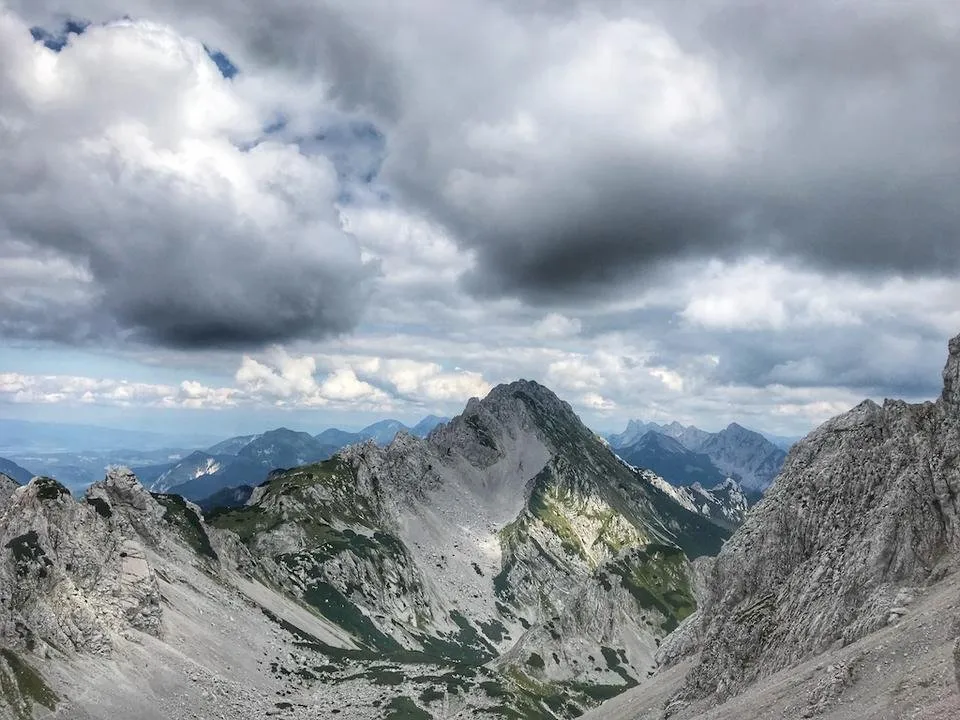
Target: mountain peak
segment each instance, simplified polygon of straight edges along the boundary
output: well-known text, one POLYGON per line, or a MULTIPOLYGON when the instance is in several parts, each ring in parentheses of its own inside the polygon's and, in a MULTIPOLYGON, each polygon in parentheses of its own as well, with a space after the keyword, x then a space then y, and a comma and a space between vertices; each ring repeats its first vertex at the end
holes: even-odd
POLYGON ((592 436, 579 420, 571 406, 546 387, 534 381, 519 380, 511 383, 497 385, 482 399, 474 397, 469 400, 462 413, 430 434, 429 440, 443 451, 456 449, 478 467, 488 466, 502 457, 506 447, 515 441, 519 435, 533 429, 549 444, 557 445, 561 438, 592 436))
POLYGON ((308 434, 302 432, 293 430, 285 427, 280 427, 264 432, 260 437, 297 437, 308 434))
POLYGON ((140 486, 139 481, 130 468, 123 466, 112 466, 107 469, 103 484, 107 487, 125 491, 140 486))
POLYGON ((960 406, 960 334, 949 341, 948 348, 948 358, 942 374, 944 386, 941 397, 944 402, 954 406, 960 406))

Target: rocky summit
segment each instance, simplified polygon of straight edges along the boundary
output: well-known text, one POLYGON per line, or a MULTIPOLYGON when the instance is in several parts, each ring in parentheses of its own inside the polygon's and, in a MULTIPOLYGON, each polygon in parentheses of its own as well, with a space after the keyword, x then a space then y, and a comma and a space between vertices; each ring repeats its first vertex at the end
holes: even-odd
POLYGON ((950 341, 941 397, 918 405, 887 399, 881 406, 869 400, 822 425, 792 449, 776 482, 715 559, 703 564, 701 605, 662 646, 654 680, 599 709, 596 718, 737 718, 741 717, 960 718, 956 681, 960 668, 960 599, 960 390, 960 339, 950 341))
POLYGON ((349 447, 328 461, 272 473, 241 507, 204 512, 181 495, 148 491, 128 469, 115 468, 77 500, 55 479, 36 477, 25 485, 0 477, 0 716, 27 719, 55 710, 58 718, 280 717, 285 718, 566 718, 578 716, 608 698, 649 682, 661 644, 697 610, 703 559, 718 553, 730 532, 655 474, 623 463, 554 393, 531 381, 496 387, 485 399, 471 399, 463 413, 421 439, 403 431, 385 448, 372 441, 349 447))
POLYGON ((911 718, 943 720, 960 716, 960 516, 960 342, 951 341, 939 399, 919 404, 867 401, 826 423, 793 447, 777 480, 753 509, 736 480, 678 487, 618 456, 551 391, 529 380, 499 386, 423 439, 402 431, 386 446, 369 441, 347 447, 329 460, 273 472, 261 485, 243 490, 240 507, 202 509, 177 494, 149 492, 128 469, 115 468, 77 500, 55 479, 37 476, 24 485, 0 475, 0 716, 15 718, 171 718, 516 718, 618 720, 773 718, 911 718))

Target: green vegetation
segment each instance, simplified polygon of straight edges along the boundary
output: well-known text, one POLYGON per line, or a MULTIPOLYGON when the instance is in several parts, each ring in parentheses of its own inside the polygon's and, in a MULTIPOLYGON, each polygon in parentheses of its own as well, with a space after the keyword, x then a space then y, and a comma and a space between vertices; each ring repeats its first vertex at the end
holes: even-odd
POLYGON ((480 621, 477 623, 482 633, 493 642, 500 642, 508 635, 506 627, 497 619, 488 622, 480 621))
POLYGON ((431 686, 426 688, 421 692, 420 697, 421 701, 428 704, 443 699, 445 696, 443 692, 431 686))
POLYGON ((209 538, 197 513, 187 505, 186 501, 180 495, 150 493, 165 509, 163 520, 177 528, 184 541, 196 552, 214 560, 219 558, 211 546, 209 538))
POLYGON ((215 509, 206 515, 207 522, 213 526, 235 532, 246 545, 258 534, 267 532, 286 522, 299 524, 309 541, 320 544, 329 538, 329 528, 335 521, 370 528, 371 532, 379 526, 369 499, 357 489, 357 479, 353 469, 338 457, 326 461, 289 470, 275 472, 261 487, 265 488, 262 498, 257 504, 233 509, 215 509))
POLYGON ((36 477, 33 482, 36 488, 37 498, 41 500, 55 500, 62 496, 70 497, 70 493, 67 488, 52 478, 46 477, 36 477))
POLYGON ((52 567, 53 563, 39 544, 39 537, 36 531, 32 530, 24 534, 13 538, 3 546, 10 550, 17 565, 17 576, 22 577, 28 575, 35 563, 38 567, 38 575, 41 579, 47 576, 47 568, 52 567))
POLYGON ((87 504, 91 505, 100 516, 106 519, 112 518, 112 511, 111 507, 107 501, 101 498, 93 497, 87 497, 85 500, 87 504))
POLYGON ((582 540, 571 524, 569 519, 569 514, 576 514, 575 497, 568 488, 561 488, 550 482, 553 474, 548 465, 537 477, 529 503, 530 512, 560 539, 563 550, 569 555, 578 556, 589 563, 590 558, 583 545, 582 540), (565 512, 572 510, 572 513, 565 512))
POLYGON ((496 650, 469 622, 465 617, 456 611, 451 611, 450 617, 458 627, 458 633, 439 637, 431 636, 424 636, 420 639, 423 643, 425 653, 441 660, 470 666, 481 665, 496 657, 496 650))
POLYGON ((535 680, 525 673, 515 668, 507 668, 504 673, 505 693, 509 700, 496 708, 495 716, 528 720, 543 720, 559 717, 577 717, 595 703, 566 684, 560 683, 548 683, 535 680))
POLYGON ((612 576, 618 579, 621 586, 628 590, 641 608, 656 610, 664 616, 661 626, 663 633, 669 633, 697 608, 687 572, 685 555, 678 547, 652 544, 645 548, 629 551, 606 565, 601 580, 609 589, 612 576))
MULTIPOLYGON (((609 669, 620 675, 627 687, 631 687, 636 685, 638 681, 628 674, 623 664, 627 662, 625 652, 622 650, 618 652, 610 647, 602 646, 601 651, 609 669)), ((619 687, 622 693, 623 688, 622 685, 613 687, 619 687)), ((585 688, 590 686, 584 686, 583 691, 588 692, 585 688)), ((605 686, 594 686, 600 688, 605 686)), ((604 692, 602 689, 597 692, 604 692)))
POLYGON ((0 697, 12 711, 18 720, 30 720, 33 716, 33 706, 38 705, 52 711, 56 708, 58 697, 46 684, 41 675, 9 648, 0 648, 0 655, 9 670, 0 665, 0 697))
POLYGON ((421 708, 408 696, 399 696, 391 700, 386 706, 388 713, 385 720, 432 720, 432 716, 421 708))
POLYGON ((235 532, 245 544, 249 544, 255 535, 269 531, 281 524, 282 518, 268 513, 259 506, 251 506, 235 509, 218 509, 206 516, 207 523, 218 528, 235 532))
MULTIPOLYGON (((336 455, 329 460, 279 473, 265 484, 264 503, 278 499, 291 499, 309 508, 309 516, 329 523, 334 517, 348 524, 361 525, 372 529, 379 526, 377 515, 367 495, 358 491, 356 471, 336 455)), ((304 519, 302 515, 296 515, 295 519, 304 519)))
POLYGON ((334 587, 328 583, 318 579, 305 589, 304 600, 317 610, 320 614, 349 632, 361 642, 373 648, 386 651, 400 650, 401 646, 391 637, 381 632, 373 622, 355 605, 346 598, 334 587))

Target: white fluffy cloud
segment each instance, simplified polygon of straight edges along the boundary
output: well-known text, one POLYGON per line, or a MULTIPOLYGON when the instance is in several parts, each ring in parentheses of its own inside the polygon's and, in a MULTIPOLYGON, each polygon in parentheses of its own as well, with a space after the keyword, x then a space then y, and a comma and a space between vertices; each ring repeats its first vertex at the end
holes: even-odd
POLYGON ((246 395, 279 405, 302 406, 324 406, 332 404, 355 409, 389 410, 403 403, 419 404, 440 403, 463 404, 469 397, 486 395, 491 386, 479 373, 459 369, 445 370, 440 364, 401 358, 382 358, 373 356, 320 356, 320 365, 325 369, 318 372, 318 360, 312 356, 294 356, 280 348, 275 348, 259 360, 245 355, 235 377, 236 383, 246 395))
POLYGON ((19 373, 0 373, 0 399, 15 403, 58 404, 94 404, 130 407, 196 408, 215 409, 235 406, 241 399, 236 389, 207 387, 195 381, 184 381, 178 386, 76 376, 48 375, 30 375, 19 373))
POLYGON ((353 327, 366 296, 366 274, 356 243, 342 230, 336 205, 340 190, 334 166, 323 156, 305 156, 296 145, 260 138, 271 113, 243 83, 225 80, 198 40, 186 38, 170 27, 145 21, 117 21, 89 27, 57 53, 34 41, 25 22, 0 4, 0 155, 5 159, 0 181, 0 250, 8 264, 68 276, 74 289, 71 327, 65 328, 57 315, 64 303, 31 304, 22 285, 0 289, 1 329, 9 335, 47 336, 70 341, 78 330, 89 337, 134 333, 137 338, 183 347, 255 344, 300 336, 320 337, 353 327))

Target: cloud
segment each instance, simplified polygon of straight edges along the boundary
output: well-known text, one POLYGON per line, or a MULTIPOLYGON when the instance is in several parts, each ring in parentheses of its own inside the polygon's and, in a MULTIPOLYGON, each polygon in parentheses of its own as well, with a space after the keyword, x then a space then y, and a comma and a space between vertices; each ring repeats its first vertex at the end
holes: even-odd
POLYGON ((240 79, 226 80, 202 45, 165 26, 139 21, 120 21, 88 28, 82 35, 72 35, 59 54, 36 42, 18 17, 0 7, 0 150, 6 167, 0 182, 0 252, 17 263, 42 263, 53 271, 70 275, 74 301, 68 327, 57 317, 60 304, 19 289, 0 291, 5 334, 70 340, 121 336, 179 347, 244 346, 299 337, 321 338, 353 328, 367 296, 369 275, 354 240, 342 230, 336 204, 340 190, 335 169, 323 155, 303 155, 296 145, 259 139, 266 119, 260 104, 248 96, 240 79))
POLYGON ((185 381, 177 386, 78 376, 46 375, 32 375, 17 373, 0 373, 0 399, 15 403, 52 404, 95 404, 122 407, 146 407, 219 409, 236 405, 239 399, 237 391, 229 388, 211 388, 194 381, 185 381))
MULTIPOLYGON (((958 208, 951 195, 959 157, 952 70, 960 65, 960 8, 949 0, 879 3, 812 0, 775 11, 755 0, 627 0, 409 2, 392 5, 379 0, 254 2, 237 14, 221 0, 73 0, 69 11, 94 23, 57 56, 36 43, 3 44, 0 52, 20 63, 13 94, 2 85, 0 115, 34 140, 9 157, 41 158, 4 185, 0 229, 0 333, 31 348, 44 338, 74 343, 113 337, 126 356, 210 378, 240 366, 242 373, 209 384, 234 386, 242 407, 322 408, 331 412, 451 412, 495 382, 536 377, 570 400, 589 422, 612 423, 634 416, 721 426, 734 419, 784 433, 796 433, 865 397, 935 397, 945 339, 960 330, 958 208), (132 79, 115 66, 100 87, 80 61, 114 34, 129 38, 123 60, 138 71, 132 79), (189 331, 219 345, 218 320, 238 319, 221 343, 250 345, 242 351, 197 350, 189 331), (69 190, 55 205, 25 202, 39 178, 69 190), (226 81, 199 43, 223 52, 240 72, 226 81), (123 81, 141 110, 129 109, 109 92, 123 81), (101 26, 129 12, 138 22, 101 26), (165 51, 145 52, 156 32, 165 51), (49 133, 48 155, 34 150, 49 133), (144 348, 128 338, 171 346, 144 348)), ((7 0, 26 25, 63 28, 52 0, 7 0)))
POLYGON ((596 393, 591 392, 583 395, 580 400, 583 405, 592 410, 599 411, 608 411, 616 408, 616 403, 596 393))
POLYGON ((533 331, 535 336, 542 339, 559 338, 578 334, 582 326, 580 321, 575 318, 571 318, 559 313, 549 313, 539 322, 534 326, 533 331))
POLYGON ((389 410, 398 404, 463 403, 471 397, 485 395, 492 387, 480 373, 460 369, 446 370, 439 364, 398 357, 386 358, 359 355, 295 356, 278 347, 268 351, 260 360, 244 355, 234 380, 246 395, 279 405, 304 406, 323 406, 332 404, 345 407, 389 410))
POLYGON ((693 257, 733 259, 766 253, 831 272, 847 270, 878 275, 956 272, 960 265, 960 212, 949 191, 959 139, 950 80, 960 62, 956 4, 935 1, 906 4, 802 3, 781 14, 760 3, 694 3, 680 11, 668 3, 624 3, 591 12, 583 2, 568 12, 510 12, 504 4, 471 3, 476 16, 458 39, 423 43, 429 49, 407 54, 382 37, 383 46, 413 78, 396 132, 404 136, 383 170, 404 196, 446 223, 463 246, 476 252, 477 265, 467 277, 467 287, 479 295, 515 295, 534 302, 552 304, 607 296, 638 275, 652 283, 665 265, 693 257), (436 79, 464 44, 454 98, 430 94, 436 79), (496 60, 475 49, 497 29, 496 60))
MULTIPOLYGON (((960 9, 950 0, 892 4, 811 0, 778 12, 752 0, 612 2, 509 3, 487 0, 440 4, 424 1, 391 6, 375 0, 258 4, 255 24, 246 13, 225 13, 222 0, 136 1, 76 0, 74 12, 100 21, 127 13, 174 23, 229 53, 260 99, 282 107, 288 126, 306 136, 317 128, 318 98, 384 139, 344 155, 337 133, 328 134, 338 163, 362 174, 377 173, 392 201, 441 225, 473 261, 464 285, 479 297, 514 296, 547 305, 603 300, 639 276, 655 284, 670 264, 691 259, 772 256, 824 270, 907 275, 954 273, 960 266, 960 212, 950 193, 958 154, 952 79, 960 60, 960 9)), ((20 0, 14 6, 37 22, 52 21, 54 3, 20 0)))

